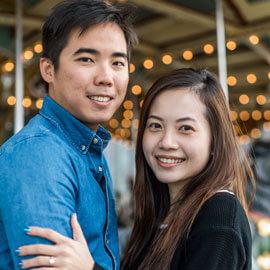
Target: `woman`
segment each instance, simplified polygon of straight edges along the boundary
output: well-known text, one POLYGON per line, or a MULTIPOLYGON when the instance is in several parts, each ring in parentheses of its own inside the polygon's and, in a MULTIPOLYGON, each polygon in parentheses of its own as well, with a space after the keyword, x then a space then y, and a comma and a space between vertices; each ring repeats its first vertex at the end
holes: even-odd
MULTIPOLYGON (((137 269, 170 269, 193 270, 201 269, 214 270, 251 270, 251 238, 248 221, 245 212, 247 208, 245 197, 245 189, 246 171, 252 173, 237 141, 235 132, 230 117, 228 105, 222 89, 215 77, 207 70, 179 69, 162 78, 155 82, 146 95, 141 113, 136 150, 136 179, 134 187, 134 193, 136 204, 136 211, 133 229, 129 243, 121 265, 122 270, 137 269)), ((57 246, 44 246, 42 252, 34 247, 36 245, 21 247, 21 255, 37 254, 48 255, 55 259, 55 269, 61 269, 61 261, 68 258, 72 263, 77 259, 72 253, 78 254, 77 242, 50 231, 50 237, 46 236, 47 229, 34 228, 30 234, 43 237, 55 242, 57 246), (71 252, 67 254, 59 254, 60 246, 64 244, 71 252)), ((93 265, 92 259, 88 253, 84 251, 85 256, 80 257, 87 258, 89 267, 93 265)), ((28 260, 24 260, 24 267, 29 269, 28 260)), ((64 269, 87 269, 73 266, 64 269)), ((79 225, 74 222, 73 228, 78 231, 79 225)), ((39 263, 34 266, 46 266, 46 264, 39 263)))

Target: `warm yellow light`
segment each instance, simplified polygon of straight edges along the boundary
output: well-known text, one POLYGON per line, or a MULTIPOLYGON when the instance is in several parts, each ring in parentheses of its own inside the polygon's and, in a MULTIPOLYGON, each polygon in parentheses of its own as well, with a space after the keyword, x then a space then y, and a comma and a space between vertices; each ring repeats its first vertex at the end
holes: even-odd
POLYGON ((260 129, 256 128, 253 128, 251 131, 251 137, 254 137, 252 138, 257 139, 261 137, 261 133, 260 129))
POLYGON ((266 237, 270 237, 270 218, 263 218, 259 220, 257 224, 258 230, 258 232, 261 236, 266 237))
POLYGON ((248 104, 249 102, 249 97, 245 94, 241 95, 239 98, 239 102, 242 104, 248 104))
POLYGON ((141 100, 139 104, 140 108, 142 108, 144 100, 141 100))
POLYGON ((188 61, 189 59, 190 61, 193 57, 193 55, 192 51, 188 50, 187 50, 183 52, 183 58, 188 61))
POLYGON ((42 108, 43 104, 43 100, 44 99, 40 98, 36 101, 36 108, 40 110, 42 108))
POLYGON ((263 129, 266 131, 270 131, 270 122, 264 122, 263 125, 263 129))
POLYGON ((241 135, 239 138, 240 143, 243 144, 248 144, 250 141, 250 139, 248 135, 241 135))
POLYGON ((129 100, 126 100, 123 104, 124 108, 128 110, 128 109, 132 109, 133 107, 133 102, 129 100))
POLYGON ((258 95, 256 98, 257 103, 260 105, 264 105, 266 102, 266 97, 263 95, 258 95))
POLYGON ((32 50, 28 49, 24 51, 23 55, 25 60, 29 60, 32 59, 33 55, 34 55, 32 50))
POLYGON ((270 120, 270 110, 267 110, 264 112, 264 116, 265 120, 270 120))
POLYGON ((261 255, 257 257, 256 261, 260 268, 260 270, 269 270, 270 268, 270 253, 268 252, 269 253, 264 253, 261 255))
POLYGON ((241 111, 239 116, 242 121, 245 121, 249 120, 250 116, 249 112, 245 111, 241 111))
POLYGON ((226 45, 228 47, 226 48, 232 51, 235 50, 237 46, 236 42, 232 41, 228 41, 226 45))
POLYGON ((238 117, 238 113, 235 111, 230 111, 230 116, 232 121, 235 121, 238 117))
POLYGON ((162 58, 162 61, 163 63, 168 65, 172 63, 172 59, 173 60, 171 55, 166 54, 166 56, 165 54, 162 58))
POLYGON ((236 77, 232 76, 230 76, 227 78, 227 82, 229 86, 235 86, 237 82, 237 81, 236 77))
POLYGON ((203 51, 207 54, 212 54, 214 52, 214 48, 213 45, 209 44, 206 44, 203 49, 205 50, 203 51))
POLYGON ((12 96, 11 96, 7 98, 7 101, 8 105, 13 106, 16 104, 16 97, 12 96))
POLYGON ((257 79, 256 75, 251 73, 252 74, 248 74, 246 78, 247 78, 247 80, 250 84, 254 84, 257 80, 257 79))
POLYGON ((239 126, 238 125, 234 125, 234 127, 236 134, 240 134, 241 131, 239 126))
POLYGON ((152 69, 154 65, 154 62, 150 59, 146 59, 143 64, 146 69, 152 69))
POLYGON ((120 3, 123 3, 127 1, 125 0, 116 0, 120 3))
POLYGON ((252 113, 252 118, 257 121, 261 119, 262 117, 262 113, 258 110, 254 110, 252 113))
POLYGON ((138 129, 139 125, 139 120, 138 119, 134 119, 132 122, 132 126, 134 129, 138 129))
POLYGON ((14 65, 15 66, 13 62, 9 61, 5 63, 3 67, 3 71, 6 72, 10 72, 14 69, 14 65))
POLYGON ((109 125, 112 129, 113 127, 114 129, 118 127, 119 123, 117 119, 112 119, 109 121, 109 125))
POLYGON ((270 72, 268 72, 268 78, 270 81, 270 72))
POLYGON ((129 120, 133 118, 133 112, 131 110, 127 110, 125 111, 124 111, 123 115, 125 119, 129 119, 129 120))
POLYGON ((137 85, 134 85, 132 88, 132 93, 135 95, 140 95, 142 91, 142 90, 141 86, 137 85))
POLYGON ((255 45, 259 43, 259 37, 255 35, 252 35, 250 36, 249 37, 250 44, 251 42, 254 46, 255 45))
POLYGON ((135 70, 136 69, 134 64, 130 63, 130 71, 129 69, 130 73, 133 73, 135 70))
POLYGON ((25 97, 23 100, 22 105, 26 108, 27 108, 31 107, 32 101, 30 97, 25 97))
POLYGON ((43 51, 43 47, 41 43, 36 43, 34 47, 34 51, 39 54, 40 53, 43 51))
POLYGON ((127 119, 123 119, 121 122, 122 127, 125 128, 129 128, 131 125, 131 121, 127 119))

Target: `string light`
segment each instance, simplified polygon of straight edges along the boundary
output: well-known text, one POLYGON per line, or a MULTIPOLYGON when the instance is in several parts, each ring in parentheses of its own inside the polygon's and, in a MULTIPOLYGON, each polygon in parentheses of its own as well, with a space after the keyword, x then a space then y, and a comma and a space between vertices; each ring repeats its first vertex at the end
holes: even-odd
POLYGON ((124 111, 123 115, 125 119, 128 119, 129 120, 133 118, 133 112, 131 110, 127 110, 125 111, 124 111))
POLYGON ((265 120, 270 120, 270 110, 267 110, 264 112, 264 116, 265 120))
POLYGON ((243 144, 248 144, 250 141, 250 139, 248 135, 241 135, 239 138, 240 143, 243 144))
POLYGON ((7 98, 7 101, 8 105, 13 106, 16 104, 16 97, 12 96, 11 96, 7 98))
POLYGON ((10 61, 6 62, 3 66, 3 68, 2 68, 4 72, 10 72, 14 69, 14 65, 15 66, 13 62, 10 61))
POLYGON ((32 59, 32 58, 34 54, 32 50, 30 49, 26 49, 23 54, 23 56, 25 60, 29 60, 32 59))
POLYGON ((40 98, 36 101, 36 108, 40 110, 42 108, 43 104, 43 100, 44 99, 40 98))
POLYGON ((132 93, 135 95, 140 95, 142 91, 142 90, 141 86, 137 85, 134 85, 132 88, 132 93))
POLYGON ((268 78, 270 81, 270 72, 268 72, 268 78))
POLYGON ((187 50, 183 52, 183 58, 188 61, 192 59, 193 58, 193 54, 191 50, 187 50))
POLYGON ((132 127, 136 129, 138 129, 139 124, 139 120, 138 119, 134 119, 132 122, 132 127))
POLYGON ((235 50, 237 46, 236 42, 232 41, 228 41, 226 44, 227 49, 229 49, 231 51, 235 50))
POLYGON ((150 59, 146 59, 143 64, 146 69, 152 69, 154 65, 154 62, 150 59))
POLYGON ((251 131, 251 137, 254 137, 252 138, 257 139, 261 137, 261 133, 260 129, 256 128, 253 128, 251 131))
POLYGON ((171 64, 173 59, 172 60, 172 56, 168 54, 164 55, 162 58, 162 62, 167 65, 171 64))
POLYGON ((259 37, 255 35, 251 35, 250 37, 249 35, 249 39, 250 43, 254 44, 252 45, 257 45, 259 42, 259 37))
POLYGON ((204 45, 204 49, 203 47, 205 53, 208 54, 212 54, 214 52, 214 48, 213 45, 209 44, 204 45))
POLYGON ((129 128, 131 125, 131 121, 128 119, 123 119, 121 122, 122 127, 127 128, 129 128))
POLYGON ((109 125, 110 127, 115 129, 116 128, 119 126, 119 123, 117 119, 112 119, 109 121, 109 125))
POLYGON ((260 111, 256 110, 255 109, 252 113, 252 118, 257 121, 261 119, 262 117, 262 113, 260 111))
POLYGON ((140 108, 142 108, 144 100, 141 100, 139 104, 140 108))
POLYGON ((270 131, 270 122, 264 122, 263 127, 264 130, 266 131, 270 131))
POLYGON ((245 121, 249 120, 250 116, 249 112, 245 111, 241 111, 239 116, 242 121, 245 121))
POLYGON ((30 97, 26 97, 24 98, 22 103, 23 107, 27 108, 31 107, 32 103, 32 101, 30 97))
POLYGON ((136 70, 134 69, 136 69, 134 64, 130 63, 130 65, 129 72, 132 73, 136 70))
POLYGON ((249 97, 245 94, 244 94, 239 97, 239 101, 241 104, 245 104, 244 105, 249 103, 249 97))
POLYGON ((256 98, 257 103, 260 105, 264 105, 266 102, 266 97, 263 95, 258 95, 256 98))
POLYGON ((254 84, 257 80, 257 79, 256 75, 251 73, 252 74, 248 74, 246 78, 247 78, 247 80, 250 84, 254 84))
POLYGON ((41 43, 36 43, 34 47, 34 51, 39 54, 40 53, 43 51, 43 47, 41 43))
POLYGON ((123 107, 128 110, 132 109, 133 107, 133 102, 129 100, 127 100, 123 103, 123 107))
POLYGON ((232 121, 235 121, 238 117, 238 115, 236 111, 230 111, 230 116, 232 121))
POLYGON ((232 76, 230 76, 227 78, 227 82, 229 86, 235 86, 237 82, 237 81, 236 77, 232 76))

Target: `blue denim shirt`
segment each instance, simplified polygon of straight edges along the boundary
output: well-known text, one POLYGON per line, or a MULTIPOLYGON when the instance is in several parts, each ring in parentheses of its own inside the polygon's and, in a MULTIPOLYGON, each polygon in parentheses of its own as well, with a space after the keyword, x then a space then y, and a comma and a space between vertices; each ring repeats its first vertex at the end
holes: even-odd
POLYGON ((0 269, 19 269, 18 263, 23 257, 18 257, 14 252, 19 246, 36 243, 50 243, 46 240, 24 234, 24 229, 28 226, 40 226, 54 229, 64 235, 72 238, 72 233, 70 225, 70 216, 76 212, 78 220, 81 226, 94 260, 105 269, 119 269, 119 258, 117 224, 112 184, 111 178, 103 152, 111 137, 107 131, 99 125, 96 134, 48 97, 45 97, 43 107, 38 115, 31 119, 29 123, 18 133, 7 141, 0 149, 0 269))

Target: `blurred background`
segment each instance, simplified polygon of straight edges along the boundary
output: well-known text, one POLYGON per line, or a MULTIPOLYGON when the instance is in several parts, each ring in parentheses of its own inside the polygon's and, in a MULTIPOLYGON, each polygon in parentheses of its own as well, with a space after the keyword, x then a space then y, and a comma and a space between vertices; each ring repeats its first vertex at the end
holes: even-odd
MULTIPOLYGON (((138 125, 138 118, 145 94, 155 79, 174 69, 182 67, 207 68, 218 75, 227 95, 231 110, 231 115, 239 139, 245 151, 251 154, 257 182, 257 192, 249 214, 254 239, 253 243, 254 269, 270 269, 270 105, 270 0, 122 0, 106 2, 131 2, 138 6, 134 17, 135 27, 140 42, 133 52, 130 67, 130 83, 125 101, 112 120, 106 125, 113 137, 113 141, 106 151, 114 182, 120 230, 120 248, 123 248, 128 237, 132 223, 133 207, 131 192, 135 172, 134 165, 134 146, 138 125)), ((39 74, 39 57, 42 52, 41 37, 41 28, 52 7, 62 1, 56 0, 0 0, 0 145, 27 123, 41 108, 46 89, 39 74)))

